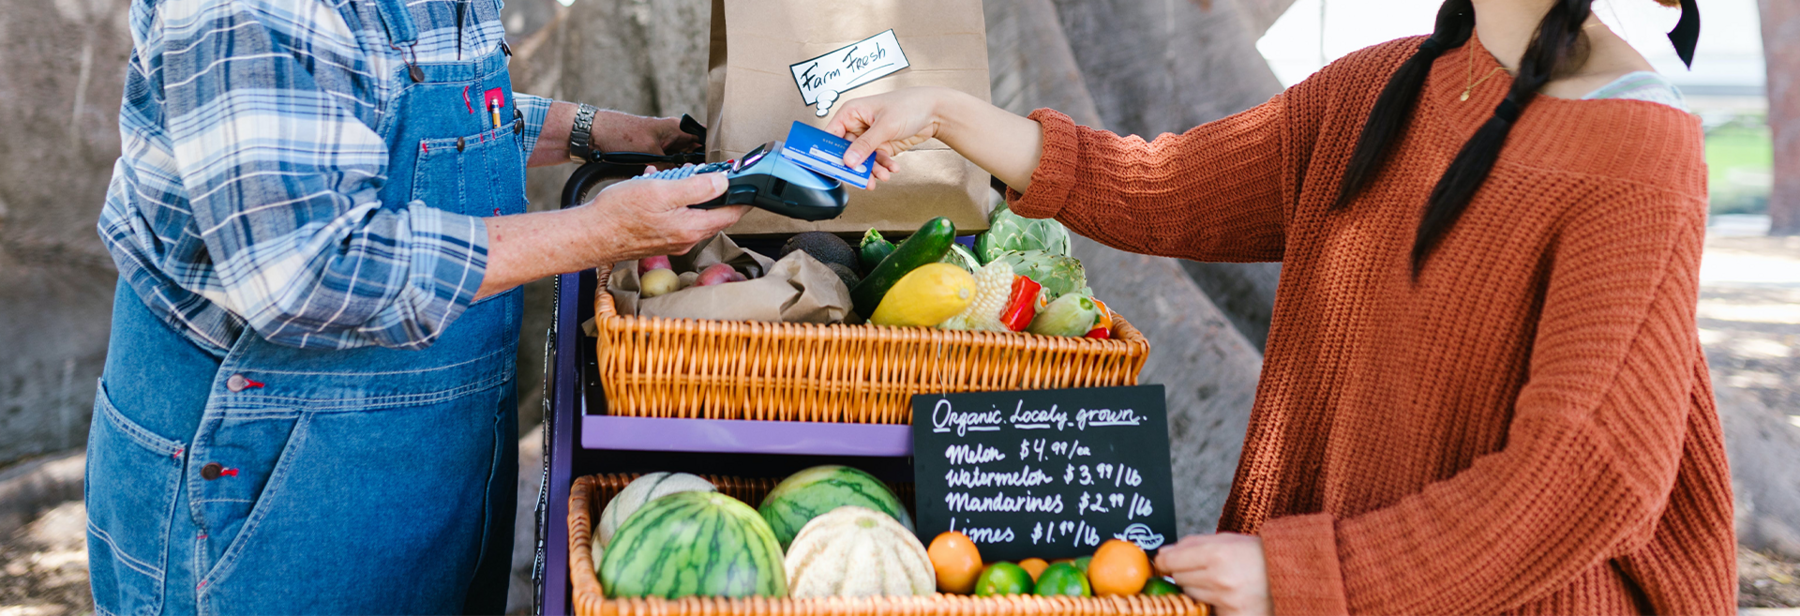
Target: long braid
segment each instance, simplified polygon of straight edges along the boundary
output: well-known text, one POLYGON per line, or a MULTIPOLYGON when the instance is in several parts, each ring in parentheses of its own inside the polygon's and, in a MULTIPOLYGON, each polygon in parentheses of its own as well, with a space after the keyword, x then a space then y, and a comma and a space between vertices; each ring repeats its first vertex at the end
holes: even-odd
POLYGON ((1340 186, 1340 195, 1333 208, 1344 208, 1373 178, 1385 162, 1389 151, 1408 123, 1433 64, 1445 52, 1464 45, 1474 30, 1474 12, 1471 0, 1448 0, 1440 6, 1433 34, 1421 44, 1416 52, 1398 68, 1383 89, 1366 121, 1340 186))
POLYGON ((1413 276, 1417 276, 1429 255, 1463 213, 1472 197, 1489 175, 1509 133, 1523 111, 1536 97, 1539 90, 1563 69, 1570 68, 1568 60, 1580 53, 1581 25, 1590 16, 1592 0, 1559 0, 1542 20, 1532 41, 1524 54, 1508 95, 1497 106, 1493 115, 1461 149, 1431 192, 1411 255, 1413 276))
MULTIPOLYGON (((1562 70, 1570 69, 1580 61, 1581 24, 1590 16, 1592 0, 1558 0, 1540 24, 1525 54, 1507 97, 1496 107, 1494 114, 1460 150, 1430 194, 1411 255, 1412 272, 1416 278, 1428 256, 1466 208, 1469 201, 1488 176, 1511 129, 1538 91, 1562 70)), ((1433 33, 1396 71, 1381 92, 1363 128, 1344 175, 1334 209, 1344 209, 1374 179, 1406 127, 1434 62, 1446 51, 1463 46, 1474 32, 1475 15, 1471 0, 1446 0, 1440 7, 1433 33)))

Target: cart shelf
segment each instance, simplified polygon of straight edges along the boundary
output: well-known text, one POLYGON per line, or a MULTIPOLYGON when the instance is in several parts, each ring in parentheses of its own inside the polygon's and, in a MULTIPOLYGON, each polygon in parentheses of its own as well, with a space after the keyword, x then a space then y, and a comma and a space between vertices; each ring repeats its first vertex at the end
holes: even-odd
POLYGON ((878 457, 903 457, 911 454, 911 429, 910 425, 772 421, 651 418, 585 414, 582 418, 580 442, 585 449, 688 452, 878 457))

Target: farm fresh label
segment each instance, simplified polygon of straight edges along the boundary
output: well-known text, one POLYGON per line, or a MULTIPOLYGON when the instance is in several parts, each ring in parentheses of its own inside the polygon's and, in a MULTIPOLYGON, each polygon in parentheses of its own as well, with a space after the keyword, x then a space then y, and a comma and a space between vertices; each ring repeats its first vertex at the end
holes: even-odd
POLYGON ((947 530, 957 530, 973 539, 988 562, 1036 557, 1051 559, 1087 555, 1108 538, 1131 540, 1148 551, 1176 541, 1165 405, 1162 385, 1130 387, 998 392, 913 396, 913 441, 918 532, 924 542, 947 530))
POLYGON ((817 105, 816 114, 821 117, 826 116, 840 94, 911 66, 891 29, 811 59, 790 65, 790 70, 805 105, 817 105))

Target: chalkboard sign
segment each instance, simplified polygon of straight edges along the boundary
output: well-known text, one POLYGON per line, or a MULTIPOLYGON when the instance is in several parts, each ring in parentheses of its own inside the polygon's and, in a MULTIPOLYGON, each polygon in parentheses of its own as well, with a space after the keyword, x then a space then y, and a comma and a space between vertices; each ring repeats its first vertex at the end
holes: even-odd
POLYGON ((1090 555, 1101 542, 1115 537, 1130 540, 1149 551, 1176 540, 1164 391, 1161 385, 1129 387, 914 395, 912 425, 918 532, 926 543, 945 530, 958 530, 973 539, 988 562, 1036 557, 1050 559, 1090 555))

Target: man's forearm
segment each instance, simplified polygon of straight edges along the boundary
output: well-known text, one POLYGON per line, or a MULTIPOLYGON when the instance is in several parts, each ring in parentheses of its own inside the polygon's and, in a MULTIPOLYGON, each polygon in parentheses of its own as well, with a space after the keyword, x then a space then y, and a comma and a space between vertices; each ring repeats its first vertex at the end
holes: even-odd
POLYGON ((747 208, 740 206, 703 210, 688 208, 687 204, 704 202, 723 193, 727 183, 722 173, 701 174, 682 180, 641 180, 624 182, 608 187, 587 204, 570 209, 484 218, 487 235, 487 266, 476 298, 491 296, 536 279, 651 255, 681 254, 738 220, 747 208))
MULTIPOLYGON (((670 120, 640 116, 611 110, 599 110, 595 115, 592 128, 593 149, 596 153, 617 151, 663 153, 663 144, 659 142, 657 127, 658 122, 675 122, 670 120)), ((558 101, 551 105, 537 143, 527 161, 527 167, 539 167, 569 162, 569 136, 579 106, 574 103, 558 101)))
POLYGON ((578 209, 572 209, 485 218, 489 243, 487 268, 475 298, 480 299, 544 277, 581 270, 603 260, 592 233, 578 209))
POLYGON ((558 101, 552 103, 535 146, 527 161, 527 167, 539 167, 560 164, 569 162, 568 148, 570 132, 578 105, 571 103, 558 101))

